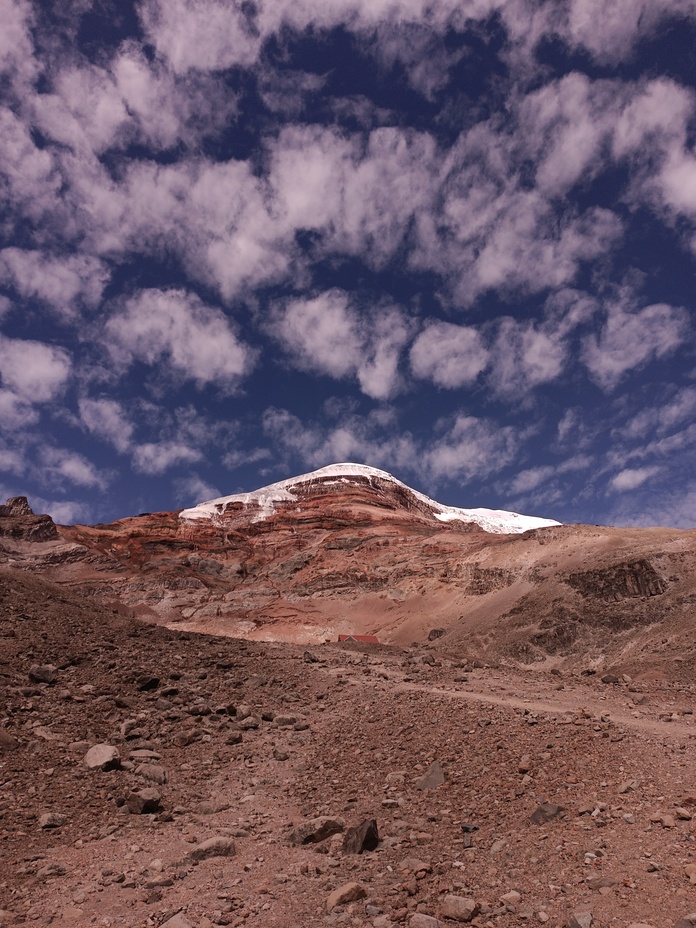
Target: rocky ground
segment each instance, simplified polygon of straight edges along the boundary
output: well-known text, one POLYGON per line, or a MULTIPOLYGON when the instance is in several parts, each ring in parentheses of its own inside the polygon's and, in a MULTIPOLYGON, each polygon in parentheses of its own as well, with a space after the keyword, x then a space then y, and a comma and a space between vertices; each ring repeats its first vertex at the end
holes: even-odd
POLYGON ((467 923, 498 928, 516 925, 689 927, 696 924, 696 808, 694 683, 646 674, 627 679, 573 671, 521 670, 464 662, 430 646, 401 647, 270 644, 200 635, 147 625, 25 573, 6 571, 0 582, 0 924, 111 925, 207 928, 211 925, 448 928, 467 923))

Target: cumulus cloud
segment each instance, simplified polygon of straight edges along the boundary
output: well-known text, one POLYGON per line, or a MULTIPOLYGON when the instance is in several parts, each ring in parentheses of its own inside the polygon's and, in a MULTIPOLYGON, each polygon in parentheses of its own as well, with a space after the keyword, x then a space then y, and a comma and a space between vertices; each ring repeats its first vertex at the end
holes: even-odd
POLYGON ((628 491, 636 489, 660 472, 661 468, 656 466, 632 469, 628 468, 623 470, 614 476, 611 481, 611 486, 618 491, 628 491))
POLYGON ((77 254, 56 257, 36 250, 27 250, 11 247, 0 250, 0 282, 10 285, 23 297, 28 299, 35 298, 43 301, 65 317, 71 317, 81 302, 91 308, 98 304, 108 277, 108 272, 102 262, 90 256, 77 254))
POLYGON ((653 360, 665 357, 677 348, 686 338, 689 327, 688 315, 683 309, 663 304, 656 304, 634 311, 619 303, 608 306, 605 324, 600 333, 586 338, 583 345, 583 360, 595 382, 604 390, 613 390, 626 373, 644 365, 653 360))
POLYGON ((218 488, 202 479, 198 474, 192 474, 174 481, 175 490, 178 495, 178 501, 185 506, 190 506, 202 501, 218 498, 222 495, 218 488))
POLYGON ((19 401, 31 403, 44 403, 52 401, 61 395, 71 373, 71 359, 67 352, 63 349, 32 340, 12 339, 0 336, 0 376, 2 384, 16 395, 19 401))
POLYGON ((508 317, 499 322, 498 332, 492 352, 490 382, 495 391, 503 395, 523 397, 530 389, 558 378, 562 372, 566 359, 567 347, 557 333, 547 333, 531 323, 520 323, 508 317))
POLYGON ((79 400, 79 412, 83 423, 90 432, 107 441, 118 451, 122 453, 128 451, 131 446, 134 429, 122 407, 117 401, 104 398, 94 399, 83 397, 79 400))
POLYGON ((100 473, 94 465, 86 458, 78 453, 62 448, 44 447, 39 449, 39 458, 37 469, 43 482, 55 487, 61 486, 66 482, 70 484, 82 487, 104 489, 108 482, 106 475, 100 473))
POLYGON ((462 326, 443 322, 431 321, 415 340, 410 351, 411 368, 415 376, 421 379, 430 380, 438 386, 454 389, 475 382, 478 376, 487 366, 489 353, 478 330, 471 326, 462 326))
POLYGON ((200 386, 211 384, 227 387, 234 385, 251 369, 254 352, 239 340, 229 321, 221 311, 205 304, 195 295, 182 290, 142 290, 113 313, 105 326, 113 356, 126 366, 137 359, 151 365, 163 362, 180 377, 192 380, 200 386))
POLYGON ((394 307, 375 307, 374 311, 361 313, 344 290, 334 289, 309 299, 290 300, 277 308, 270 330, 298 367, 327 375, 337 379, 355 377, 364 393, 376 399, 385 399, 392 395, 399 386, 398 363, 400 353, 410 334, 410 326, 401 312, 394 307))
POLYGON ((378 417, 347 417, 340 425, 327 427, 319 423, 304 423, 286 410, 271 408, 264 415, 264 429, 279 447, 298 456, 309 465, 316 467, 336 461, 354 460, 413 475, 431 485, 447 480, 470 480, 497 473, 511 462, 523 438, 513 427, 496 425, 493 421, 465 415, 456 416, 441 426, 439 434, 418 440, 408 432, 393 430, 386 434, 378 417))
POLYGON ((14 85, 15 91, 21 92, 26 90, 27 85, 31 84, 38 74, 39 67, 34 55, 33 42, 31 36, 31 29, 34 24, 34 12, 28 0, 0 0, 0 20, 2 27, 0 34, 0 70, 14 85))
POLYGON ((150 475, 158 475, 181 463, 188 464, 198 462, 203 458, 202 451, 174 441, 163 441, 158 443, 147 443, 137 446, 133 453, 133 465, 136 471, 150 475))

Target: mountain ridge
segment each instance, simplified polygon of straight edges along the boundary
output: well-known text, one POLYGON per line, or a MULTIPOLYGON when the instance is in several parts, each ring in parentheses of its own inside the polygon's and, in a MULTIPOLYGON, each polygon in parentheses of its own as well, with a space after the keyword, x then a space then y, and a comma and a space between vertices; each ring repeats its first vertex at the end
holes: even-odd
POLYGON ((366 465, 348 462, 329 465, 295 477, 279 481, 256 490, 221 497, 200 503, 193 507, 182 510, 179 517, 186 521, 216 517, 222 515, 227 507, 239 503, 246 506, 257 505, 259 512, 253 521, 261 521, 274 513, 277 504, 295 502, 305 487, 315 484, 328 485, 333 481, 347 481, 359 479, 383 481, 393 484, 407 491, 432 511, 435 518, 442 522, 457 521, 475 523, 485 531, 502 534, 523 532, 530 529, 562 524, 555 520, 523 515, 512 511, 477 508, 466 508, 446 506, 407 485, 386 471, 366 465))

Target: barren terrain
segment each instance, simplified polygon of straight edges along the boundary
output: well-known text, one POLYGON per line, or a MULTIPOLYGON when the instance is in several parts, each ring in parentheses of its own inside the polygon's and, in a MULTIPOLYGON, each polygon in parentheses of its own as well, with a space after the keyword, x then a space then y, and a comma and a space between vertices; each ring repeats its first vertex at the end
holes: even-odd
POLYGON ((26 572, 4 571, 0 581, 0 924, 111 925, 208 928, 214 925, 450 928, 463 923, 499 928, 521 924, 580 925, 625 926, 643 922, 658 928, 696 924, 696 885, 693 683, 667 673, 668 665, 624 678, 570 670, 516 669, 497 662, 465 661, 445 647, 446 639, 407 647, 328 644, 310 647, 219 638, 145 624, 26 572), (86 765, 100 743, 117 756, 105 769, 86 765), (348 830, 374 818, 380 843, 368 826, 361 835, 348 830))

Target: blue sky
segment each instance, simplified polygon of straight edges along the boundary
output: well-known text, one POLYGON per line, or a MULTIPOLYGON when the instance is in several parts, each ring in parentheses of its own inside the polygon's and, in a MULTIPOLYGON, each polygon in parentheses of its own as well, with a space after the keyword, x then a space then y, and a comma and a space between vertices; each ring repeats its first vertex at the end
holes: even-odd
POLYGON ((24 494, 59 521, 104 521, 250 489, 340 460, 371 463, 449 505, 507 508, 566 521, 693 527, 696 523, 696 394, 693 309, 696 262, 696 8, 691 0, 209 0, 0 1, 0 495, 24 494))

